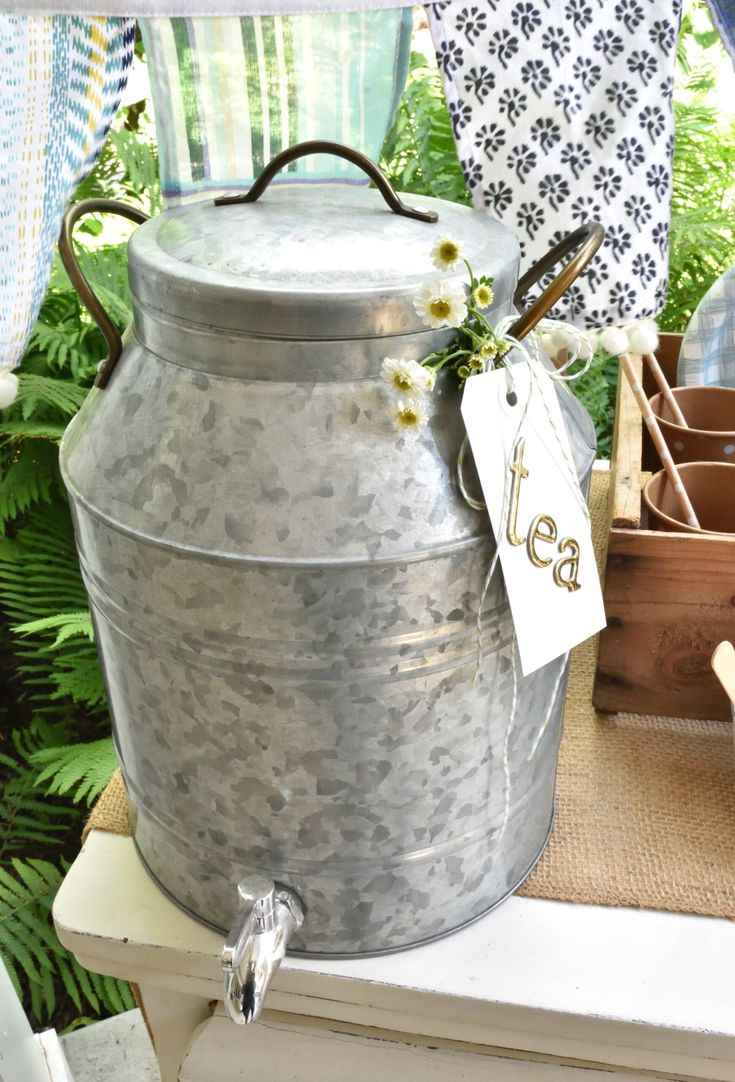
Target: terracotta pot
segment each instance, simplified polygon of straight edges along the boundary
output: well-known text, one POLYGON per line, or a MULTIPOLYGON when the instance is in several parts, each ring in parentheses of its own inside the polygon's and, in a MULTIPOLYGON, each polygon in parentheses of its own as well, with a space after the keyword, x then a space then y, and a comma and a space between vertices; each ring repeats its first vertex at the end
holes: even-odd
POLYGON ((679 532, 702 533, 735 533, 735 464, 714 462, 692 462, 683 464, 678 468, 682 481, 693 506, 701 528, 697 529, 683 521, 683 511, 664 471, 655 474, 645 485, 642 495, 651 517, 651 528, 679 532))
POLYGON ((659 423, 672 457, 676 463, 701 462, 705 461, 735 463, 735 388, 708 386, 673 388, 672 392, 689 426, 685 428, 675 422, 671 411, 662 394, 657 394, 650 399, 650 405, 659 423))

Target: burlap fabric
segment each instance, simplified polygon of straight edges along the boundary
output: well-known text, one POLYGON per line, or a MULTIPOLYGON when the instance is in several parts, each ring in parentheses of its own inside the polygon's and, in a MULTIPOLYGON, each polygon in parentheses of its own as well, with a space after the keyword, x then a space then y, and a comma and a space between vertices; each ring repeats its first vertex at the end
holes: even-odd
MULTIPOLYGON (((735 767, 731 724, 718 722, 597 714, 590 705, 597 645, 594 638, 573 651, 565 714, 565 731, 558 768, 556 821, 549 846, 533 874, 519 890, 521 895, 595 904, 632 906, 735 918, 735 767)), ((93 810, 86 828, 129 834, 125 789, 118 771, 93 810)), ((607 528, 608 473, 594 474, 590 502, 597 556, 602 562, 607 528)))

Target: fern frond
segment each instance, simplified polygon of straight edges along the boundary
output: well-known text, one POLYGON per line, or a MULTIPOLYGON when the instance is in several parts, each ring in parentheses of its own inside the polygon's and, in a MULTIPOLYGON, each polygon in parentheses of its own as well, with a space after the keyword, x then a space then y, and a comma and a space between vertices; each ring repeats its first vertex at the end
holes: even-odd
MULTIPOLYGON (((48 295, 29 341, 28 353, 23 362, 23 371, 38 367, 44 370, 68 371, 74 380, 83 383, 91 380, 99 362, 105 355, 105 343, 96 325, 90 323, 77 307, 77 299, 62 293, 48 295), (41 358, 41 366, 35 366, 34 360, 37 355, 41 358)), ((72 288, 67 281, 67 289, 72 288)))
POLYGON ((59 658, 54 667, 54 678, 58 689, 53 697, 54 701, 68 697, 74 702, 85 706, 90 710, 104 707, 106 703, 106 694, 98 657, 94 646, 89 645, 86 652, 59 658))
POLYGON ((21 444, 5 455, 0 474, 0 536, 4 533, 8 522, 30 508, 33 504, 50 502, 58 476, 57 466, 58 456, 55 446, 47 441, 32 440, 21 444))
MULTIPOLYGON (((97 973, 85 971, 73 956, 69 956, 71 973, 70 977, 76 984, 86 1001, 98 1015, 104 1012, 111 1014, 121 1013, 133 1009, 136 1005, 129 984, 125 981, 97 973)), ((71 987, 65 982, 65 987, 71 996, 71 987)))
POLYGON ((76 612, 64 613, 39 619, 15 626, 11 629, 14 633, 23 635, 34 634, 47 630, 58 629, 58 634, 48 648, 53 650, 72 637, 84 637, 90 642, 94 641, 94 632, 89 609, 76 612))
POLYGON ((23 626, 51 619, 51 624, 15 636, 14 651, 16 666, 36 710, 45 709, 65 698, 96 711, 105 704, 105 691, 95 647, 89 639, 87 599, 78 565, 70 516, 65 505, 55 503, 50 509, 35 506, 15 538, 0 538, 0 608, 11 626, 23 626), (68 632, 58 633, 67 624, 68 632))
POLYGON ((130 185, 138 197, 136 201, 149 213, 154 214, 162 208, 158 161, 155 144, 143 140, 135 133, 123 128, 110 132, 109 138, 128 175, 130 185))
MULTIPOLYGON (((29 846, 55 847, 63 843, 73 814, 71 809, 52 801, 39 799, 35 786, 39 767, 31 762, 32 755, 40 749, 40 744, 28 736, 22 737, 17 731, 13 735, 16 757, 0 752, 0 773, 4 779, 0 796, 0 861, 8 854, 21 852, 29 846)), ((60 725, 61 736, 67 735, 60 725)))
POLYGON ((55 994, 52 975, 53 967, 52 954, 59 945, 49 924, 48 917, 52 902, 62 878, 60 870, 48 861, 33 858, 24 862, 14 858, 11 863, 12 870, 0 867, 0 951, 9 963, 9 972, 17 993, 22 999, 24 983, 30 996, 33 1013, 38 1017, 43 1009, 50 1013, 54 1010, 55 994))
POLYGON ((399 190, 429 195, 467 204, 471 202, 457 154, 450 117, 445 101, 441 77, 437 69, 429 66, 424 55, 412 52, 409 77, 401 99, 392 128, 388 134, 381 150, 381 166, 391 181, 399 190))
POLYGON ((60 379, 33 373, 20 371, 18 375, 19 384, 18 388, 17 405, 21 408, 23 419, 27 420, 37 413, 40 407, 46 407, 52 411, 68 418, 73 416, 84 402, 88 390, 67 379, 60 379))
POLYGON ((16 421, 0 421, 0 436, 13 437, 22 437, 26 439, 42 439, 51 440, 57 443, 61 440, 67 425, 50 422, 16 421))
POLYGON ((88 805, 103 791, 118 764, 111 737, 101 740, 62 747, 41 749, 32 756, 33 763, 42 768, 36 780, 37 787, 46 783, 46 793, 61 795, 73 792, 73 799, 76 804, 85 798, 88 805))
POLYGON ((64 871, 47 861, 36 859, 20 860, 14 859, 9 867, 0 867, 0 950, 17 994, 30 1004, 32 1014, 40 1023, 53 1013, 56 1001, 55 983, 58 979, 78 1011, 90 1006, 94 1014, 119 1012, 135 1006, 129 988, 125 982, 97 974, 86 973, 58 941, 51 919, 51 907, 64 871))
POLYGON ((132 320, 132 304, 129 291, 126 262, 124 256, 124 246, 120 246, 108 246, 92 249, 79 248, 78 253, 79 263, 92 288, 105 308, 108 314, 121 329, 132 320))

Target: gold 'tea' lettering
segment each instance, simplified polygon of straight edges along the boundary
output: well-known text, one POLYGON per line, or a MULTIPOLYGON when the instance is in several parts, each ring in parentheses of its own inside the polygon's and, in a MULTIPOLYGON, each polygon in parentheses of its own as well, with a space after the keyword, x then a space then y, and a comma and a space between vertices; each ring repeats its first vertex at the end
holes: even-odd
POLYGON ((554 519, 545 514, 540 514, 534 519, 529 528, 529 533, 527 543, 527 550, 529 558, 536 567, 547 567, 552 561, 552 557, 544 558, 540 556, 536 548, 536 542, 542 542, 553 543, 557 538, 557 528, 554 519))
POLYGON ((580 550, 578 542, 573 538, 563 538, 559 545, 560 554, 569 549, 572 554, 556 562, 553 571, 554 582, 559 586, 565 587, 572 593, 582 588, 577 579, 579 567, 580 550), (563 577, 562 572, 567 566, 570 570, 567 578, 563 577))
POLYGON ((523 465, 523 455, 525 447, 525 439, 521 438, 516 445, 514 453, 514 460, 510 466, 513 477, 511 488, 507 532, 507 538, 509 543, 514 546, 522 545, 526 541, 526 537, 519 537, 516 532, 521 480, 529 476, 528 471, 523 465))

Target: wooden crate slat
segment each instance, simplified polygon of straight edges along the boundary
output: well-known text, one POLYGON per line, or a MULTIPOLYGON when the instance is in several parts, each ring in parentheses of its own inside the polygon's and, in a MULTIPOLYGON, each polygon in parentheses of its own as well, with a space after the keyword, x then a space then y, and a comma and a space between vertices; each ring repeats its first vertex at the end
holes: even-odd
MULTIPOLYGON (((640 484, 642 453, 642 429, 638 407, 627 379, 621 377, 619 372, 616 405, 616 418, 620 418, 615 425, 611 458, 610 519, 613 527, 637 529, 640 525, 641 509, 640 484)), ((639 381, 641 377, 642 357, 633 355, 632 359, 639 381)))

